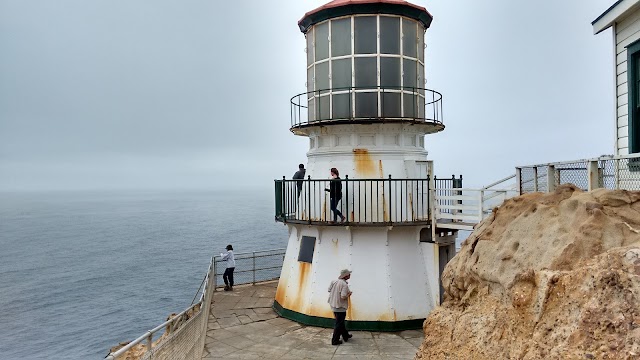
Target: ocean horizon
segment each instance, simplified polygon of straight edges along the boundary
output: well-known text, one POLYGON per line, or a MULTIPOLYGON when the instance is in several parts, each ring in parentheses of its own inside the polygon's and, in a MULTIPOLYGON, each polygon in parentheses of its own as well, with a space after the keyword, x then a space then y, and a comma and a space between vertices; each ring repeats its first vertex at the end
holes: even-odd
POLYGON ((266 188, 229 191, 193 190, 70 190, 0 192, 0 306, 6 316, 0 331, 0 349, 3 359, 103 359, 111 348, 121 342, 130 341, 163 322, 169 314, 182 311, 190 305, 204 276, 212 256, 224 251, 226 244, 233 244, 236 253, 287 247, 287 227, 274 221, 274 193, 266 188))

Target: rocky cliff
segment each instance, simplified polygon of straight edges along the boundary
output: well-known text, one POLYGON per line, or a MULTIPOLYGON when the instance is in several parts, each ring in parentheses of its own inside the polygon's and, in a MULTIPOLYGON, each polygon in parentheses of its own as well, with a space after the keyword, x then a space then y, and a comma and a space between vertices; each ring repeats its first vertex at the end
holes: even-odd
POLYGON ((463 244, 461 250, 445 269, 442 279, 446 294, 444 303, 432 312, 424 323, 425 338, 416 359, 640 359, 640 192, 600 190, 584 192, 571 185, 563 185, 551 194, 531 193, 508 200, 489 217, 483 221, 463 244))

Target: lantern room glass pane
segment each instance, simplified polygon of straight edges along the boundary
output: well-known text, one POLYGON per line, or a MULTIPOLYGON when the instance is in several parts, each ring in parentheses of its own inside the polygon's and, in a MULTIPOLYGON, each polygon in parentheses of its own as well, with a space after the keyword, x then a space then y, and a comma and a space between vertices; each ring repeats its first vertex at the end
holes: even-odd
POLYGON ((319 97, 315 99, 318 109, 318 119, 321 120, 325 120, 330 119, 330 97, 329 95, 325 95, 319 97))
MULTIPOLYGON (((314 66, 310 66, 307 71, 307 90, 308 92, 312 92, 314 89, 314 66)), ((309 93, 308 95, 309 97, 313 96, 313 93, 309 93)))
POLYGON ((329 84, 329 61, 321 63, 315 65, 315 90, 324 90, 329 89, 330 85, 329 84))
POLYGON ((332 95, 333 99, 332 105, 333 109, 333 115, 332 119, 345 119, 350 118, 351 112, 351 93, 347 93, 343 94, 336 94, 332 95))
POLYGON ((362 58, 355 58, 355 86, 358 88, 370 88, 377 87, 377 59, 374 57, 366 57, 362 58))
POLYGON ((355 54, 372 54, 377 52, 377 21, 375 16, 360 16, 354 18, 355 36, 355 54))
MULTIPOLYGON (((417 87, 417 70, 416 61, 408 59, 403 59, 403 85, 405 90, 411 90, 411 88, 417 87)), ((317 72, 316 75, 317 77, 317 72)))
POLYGON ((380 57, 380 82, 381 86, 386 88, 393 87, 400 88, 401 84, 401 79, 400 58, 390 58, 380 57))
POLYGON ((318 61, 328 58, 329 54, 328 27, 328 22, 319 25, 315 27, 315 32, 314 30, 315 38, 315 60, 318 61))
POLYGON ((308 102, 308 121, 310 122, 315 121, 316 118, 315 113, 315 100, 313 99, 309 99, 308 102))
MULTIPOLYGON (((418 100, 417 115, 420 118, 425 118, 425 98, 424 98, 420 96, 416 99, 418 100)), ((426 114, 431 116, 430 117, 435 119, 434 116, 433 112, 432 114, 426 114)), ((434 109, 433 107, 432 110, 434 109)))
POLYGON ((372 93, 356 93, 356 105, 355 107, 356 117, 378 117, 378 107, 377 105, 378 95, 377 91, 372 93))
POLYGON ((310 29, 306 35, 307 45, 307 65, 313 64, 314 60, 314 54, 313 33, 313 29, 310 29))
POLYGON ((351 55, 351 18, 344 18, 346 19, 333 20, 331 24, 331 56, 334 57, 347 55, 351 55))
POLYGON ((351 57, 346 59, 334 60, 332 62, 332 73, 331 77, 332 81, 332 89, 346 88, 350 88, 351 86, 352 71, 351 66, 351 57))
POLYGON ((403 55, 413 57, 417 57, 417 23, 410 20, 404 19, 402 20, 403 42, 403 55))
POLYGON ((419 60, 424 62, 424 55, 425 51, 424 42, 424 34, 425 36, 424 28, 420 25, 418 25, 418 31, 417 33, 418 37, 417 46, 418 44, 417 50, 418 54, 418 58, 419 60))
POLYGON ((417 109, 419 105, 418 102, 417 95, 410 94, 404 93, 403 96, 403 103, 404 117, 412 118, 417 116, 417 109))
POLYGON ((394 17, 380 16, 380 53, 387 54, 400 54, 400 18, 394 17))
POLYGON ((383 92, 382 95, 382 117, 392 117, 394 118, 401 117, 401 94, 397 93, 383 92))
POLYGON ((425 74, 424 65, 419 63, 416 65, 418 66, 418 70, 417 87, 422 88, 426 87, 425 86, 425 74))

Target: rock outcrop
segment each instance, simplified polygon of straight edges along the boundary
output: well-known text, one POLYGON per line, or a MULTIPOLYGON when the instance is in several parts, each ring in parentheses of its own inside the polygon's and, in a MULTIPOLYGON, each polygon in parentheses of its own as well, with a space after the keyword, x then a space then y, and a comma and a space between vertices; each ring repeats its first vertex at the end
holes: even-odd
POLYGON ((424 323, 425 339, 415 358, 424 359, 640 359, 640 192, 601 190, 584 192, 571 185, 563 185, 551 194, 531 193, 508 200, 489 217, 483 221, 462 245, 461 250, 446 267, 442 279, 446 294, 444 303, 432 312, 424 323))

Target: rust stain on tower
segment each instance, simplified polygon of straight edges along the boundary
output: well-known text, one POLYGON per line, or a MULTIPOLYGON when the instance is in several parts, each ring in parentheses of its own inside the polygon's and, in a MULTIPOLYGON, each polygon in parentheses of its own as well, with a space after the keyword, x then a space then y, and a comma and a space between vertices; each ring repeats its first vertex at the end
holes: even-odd
POLYGON ((367 149, 357 148, 353 149, 355 170, 357 177, 373 177, 376 173, 375 164, 369 153, 367 149))

